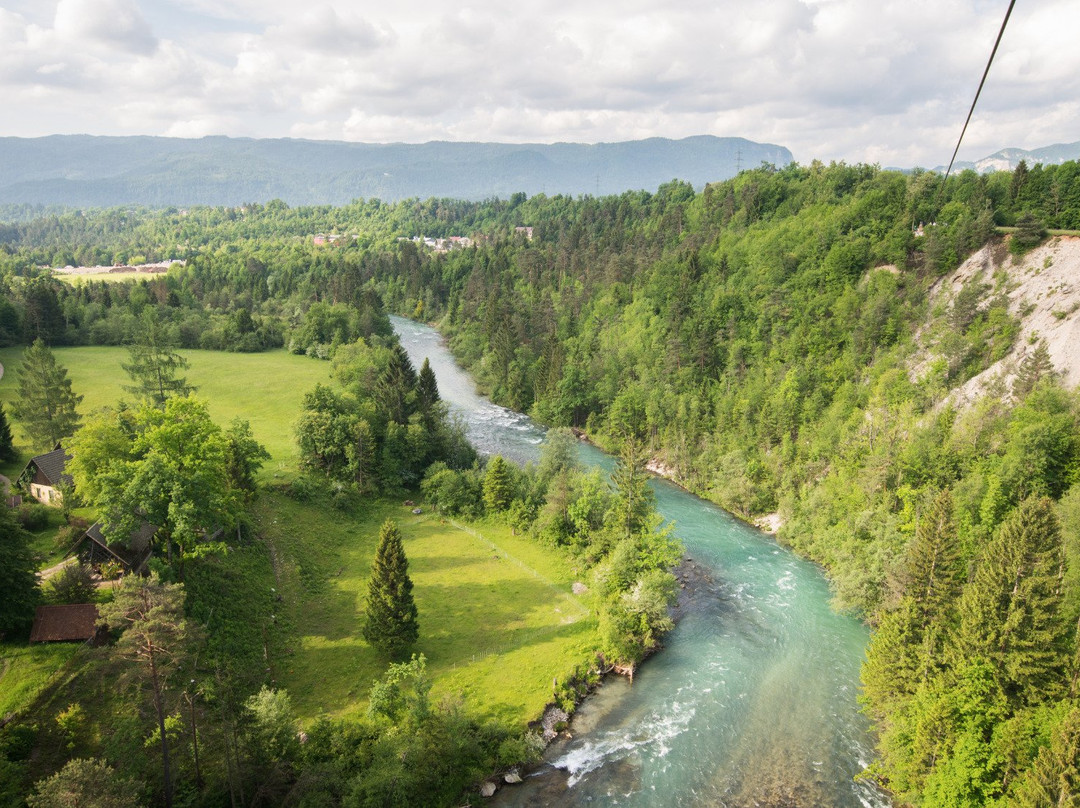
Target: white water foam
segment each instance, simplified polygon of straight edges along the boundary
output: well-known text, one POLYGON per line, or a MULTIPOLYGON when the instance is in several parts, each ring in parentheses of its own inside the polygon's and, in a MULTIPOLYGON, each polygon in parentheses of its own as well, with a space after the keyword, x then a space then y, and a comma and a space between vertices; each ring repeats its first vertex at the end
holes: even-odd
POLYGON ((686 730, 695 714, 695 707, 674 701, 664 712, 651 712, 637 727, 618 732, 610 732, 598 739, 587 741, 552 763, 553 767, 569 771, 568 787, 573 787, 587 775, 609 762, 623 759, 634 754, 644 754, 659 758, 665 757, 670 750, 669 741, 686 730))

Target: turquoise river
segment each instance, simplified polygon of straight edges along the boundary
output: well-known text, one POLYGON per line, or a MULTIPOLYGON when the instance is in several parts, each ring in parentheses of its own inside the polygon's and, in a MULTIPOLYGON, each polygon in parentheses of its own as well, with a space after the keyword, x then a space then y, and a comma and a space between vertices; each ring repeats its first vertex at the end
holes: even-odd
MULTIPOLYGON (((829 586, 820 569, 785 550, 770 537, 662 479, 654 481, 658 509, 685 545, 687 553, 708 575, 694 586, 684 615, 659 652, 641 667, 631 685, 625 678, 611 677, 581 706, 570 727, 571 738, 558 740, 547 751, 544 764, 520 785, 503 787, 488 804, 496 806, 713 806, 774 808, 888 806, 888 798, 857 776, 873 757, 872 739, 857 703, 859 669, 868 635, 861 622, 831 610, 829 586)), ((469 436, 480 451, 526 462, 537 459, 544 431, 525 416, 497 406, 476 393, 470 377, 457 366, 436 330, 395 316, 393 323, 416 367, 428 356, 443 398, 466 419, 469 436)), ((612 459, 590 446, 582 445, 582 461, 611 469, 612 459)))

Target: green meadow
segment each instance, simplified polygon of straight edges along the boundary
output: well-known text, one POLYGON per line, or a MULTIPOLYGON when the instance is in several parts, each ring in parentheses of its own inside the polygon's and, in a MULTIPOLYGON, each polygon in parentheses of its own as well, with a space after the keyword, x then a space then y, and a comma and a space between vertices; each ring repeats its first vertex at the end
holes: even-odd
POLYGON ((586 606, 571 594, 572 573, 561 557, 495 523, 463 525, 428 512, 414 516, 412 508, 399 503, 373 502, 354 515, 295 502, 283 494, 271 492, 262 496, 255 514, 258 531, 273 549, 277 588, 284 600, 285 621, 294 641, 274 671, 279 683, 287 688, 301 717, 312 718, 319 714, 346 715, 365 709, 367 692, 388 664, 362 639, 359 629, 369 570, 381 525, 387 517, 396 520, 402 532, 419 614, 420 638, 413 652, 425 654, 436 694, 462 698, 467 706, 484 716, 516 724, 537 717, 552 696, 552 681, 568 675, 576 663, 589 660, 596 626, 586 606))
MULTIPOLYGON (((235 416, 249 420, 254 436, 268 449, 272 459, 263 469, 263 478, 294 475, 298 458, 291 425, 299 413, 303 395, 317 383, 330 381, 330 366, 328 362, 291 354, 283 350, 251 354, 192 350, 181 352, 191 366, 184 376, 196 387, 198 396, 208 402, 211 416, 225 428, 235 416)), ((54 348, 57 360, 68 369, 74 392, 84 396, 81 409, 84 414, 104 406, 114 406, 123 398, 132 399, 123 387, 131 382, 120 366, 128 360, 127 349, 115 347, 54 348)), ((17 375, 21 362, 22 349, 0 349, 0 363, 5 368, 0 384, 0 400, 7 404, 17 395, 17 375)), ((15 419, 11 418, 17 444, 26 449, 26 439, 15 419)))
MULTIPOLYGON (((204 591, 202 597, 221 600, 217 621, 230 622, 221 629, 241 642, 265 645, 271 683, 288 689, 299 717, 307 723, 322 715, 347 716, 364 712, 371 683, 382 675, 388 662, 364 641, 359 630, 369 570, 382 521, 393 517, 402 528, 419 615, 420 638, 414 651, 426 656, 436 698, 460 698, 471 712, 518 727, 535 718, 552 698, 553 680, 564 680, 578 664, 591 660, 597 626, 587 603, 570 593, 575 574, 564 556, 496 523, 461 524, 428 511, 418 515, 400 501, 366 499, 350 511, 336 510, 321 493, 302 503, 288 494, 288 482, 295 478, 298 458, 291 429, 306 391, 329 378, 329 364, 280 351, 261 354, 186 351, 190 366, 187 377, 222 426, 237 416, 250 420, 254 434, 273 455, 262 475, 263 489, 252 509, 256 546, 232 552, 233 575, 222 574, 220 591, 204 591), (254 596, 270 598, 274 615, 224 606, 254 596)), ((74 390, 84 396, 83 413, 124 398, 123 348, 56 348, 57 359, 68 368, 74 390)), ((43 645, 12 655, 1 645, 8 685, 23 696, 8 700, 24 704, 49 681, 42 673, 62 664, 69 654, 43 645)), ((0 383, 0 399, 8 403, 15 393, 21 350, 0 351, 5 373, 0 383)), ((24 439, 13 419, 17 442, 24 439)))

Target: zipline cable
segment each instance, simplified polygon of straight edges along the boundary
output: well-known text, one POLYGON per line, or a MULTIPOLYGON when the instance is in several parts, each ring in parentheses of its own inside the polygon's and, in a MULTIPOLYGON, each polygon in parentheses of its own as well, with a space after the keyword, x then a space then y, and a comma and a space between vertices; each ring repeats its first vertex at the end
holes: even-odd
POLYGON ((951 159, 938 193, 938 198, 935 202, 935 210, 953 166, 965 133, 972 116, 993 61, 1001 41, 1016 0, 1010 0, 1010 2, 982 77, 951 159))

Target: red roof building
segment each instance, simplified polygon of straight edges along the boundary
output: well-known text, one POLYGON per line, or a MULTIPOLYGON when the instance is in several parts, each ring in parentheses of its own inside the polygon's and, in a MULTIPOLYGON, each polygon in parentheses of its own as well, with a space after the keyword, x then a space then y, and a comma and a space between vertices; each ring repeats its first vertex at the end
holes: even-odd
POLYGON ((95 604, 76 604, 72 605, 54 605, 37 607, 35 618, 30 637, 30 642, 79 641, 87 641, 95 637, 97 630, 98 612, 95 604))

